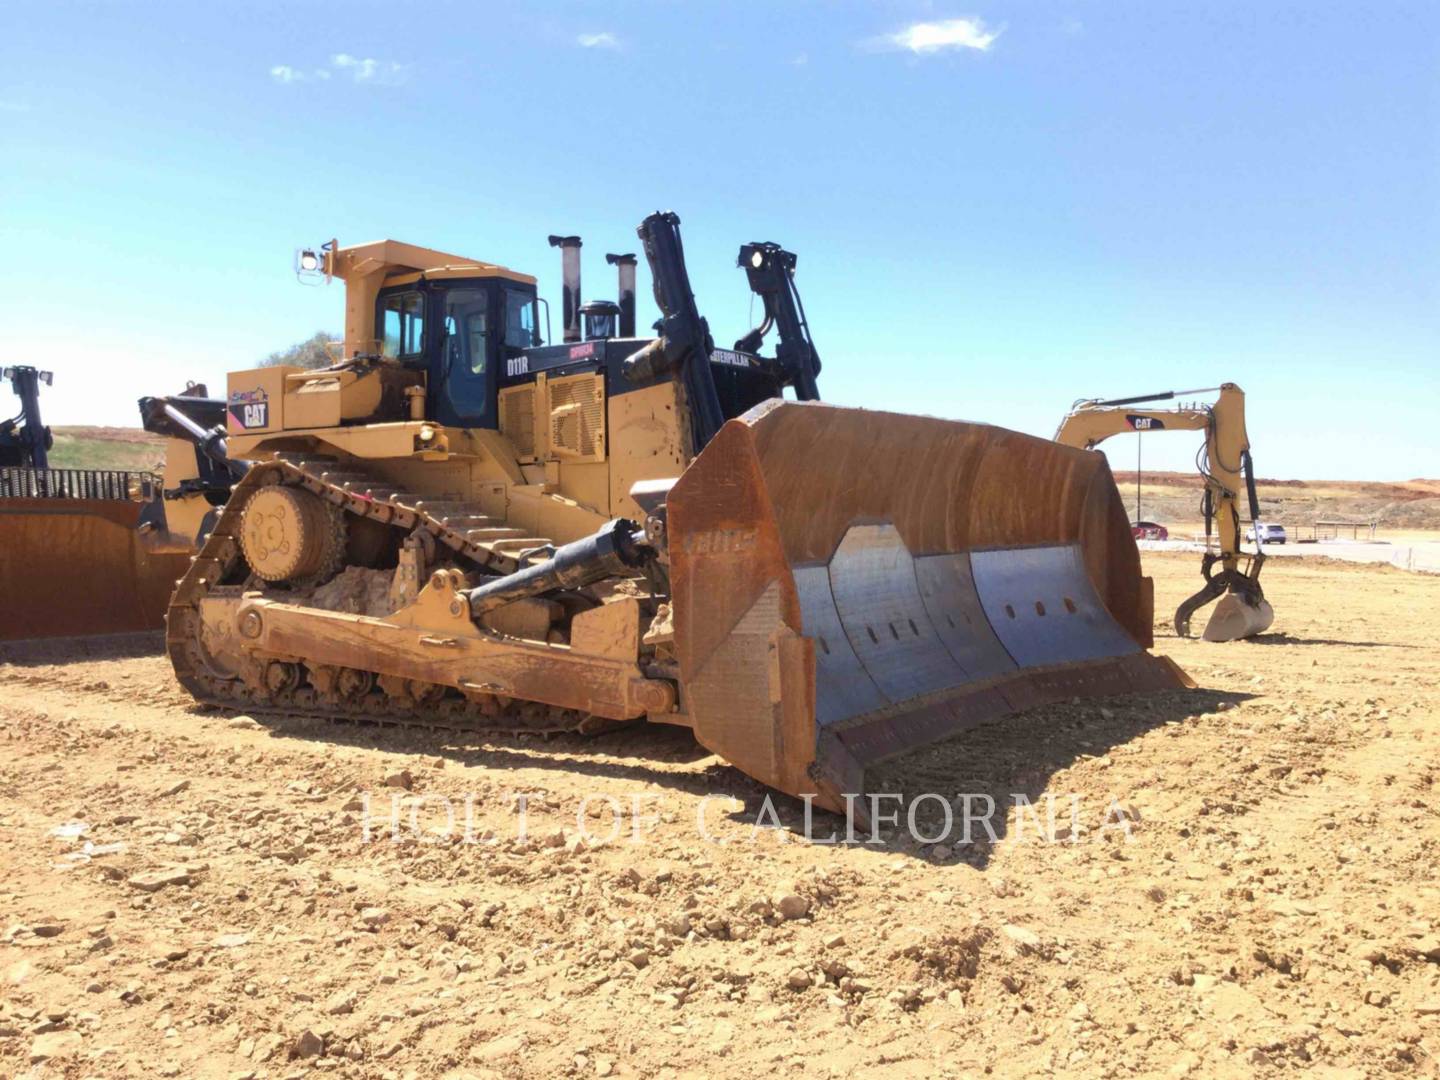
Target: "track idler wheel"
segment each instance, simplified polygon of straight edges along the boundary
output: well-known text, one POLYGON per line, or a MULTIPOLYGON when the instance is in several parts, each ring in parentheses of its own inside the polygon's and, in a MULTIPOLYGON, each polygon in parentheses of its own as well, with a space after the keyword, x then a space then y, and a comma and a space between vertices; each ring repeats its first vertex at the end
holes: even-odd
POLYGON ((344 522, 340 511, 310 491, 289 485, 271 485, 258 490, 246 504, 240 530, 240 547, 252 571, 265 581, 316 584, 322 583, 338 571, 343 560, 345 543, 344 522))

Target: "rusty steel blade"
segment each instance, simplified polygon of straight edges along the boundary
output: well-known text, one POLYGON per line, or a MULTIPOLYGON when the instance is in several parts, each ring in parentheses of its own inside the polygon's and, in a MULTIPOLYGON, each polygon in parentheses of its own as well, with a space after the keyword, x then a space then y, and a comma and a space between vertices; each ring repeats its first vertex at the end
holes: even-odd
POLYGON ((191 552, 151 551, 138 531, 141 504, 115 500, 34 499, 0 498, 0 640, 128 632, 162 628, 168 597, 188 566, 191 552))
POLYGON ((846 795, 862 793, 866 766, 1006 713, 1062 699, 1182 687, 1189 681, 1172 662, 1149 655, 1153 596, 1105 458, 992 426, 840 408, 816 403, 770 402, 727 424, 675 485, 668 504, 677 650, 690 718, 700 742, 766 784, 839 810, 846 795))

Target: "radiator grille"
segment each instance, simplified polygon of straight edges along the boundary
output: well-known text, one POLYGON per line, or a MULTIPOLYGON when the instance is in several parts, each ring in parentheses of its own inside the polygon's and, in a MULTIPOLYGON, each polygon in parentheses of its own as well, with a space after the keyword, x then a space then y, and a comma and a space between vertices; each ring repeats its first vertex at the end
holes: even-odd
POLYGON ((533 459, 535 455, 535 386, 532 384, 503 390, 500 394, 500 425, 502 433, 512 441, 521 459, 533 459))
POLYGON ((556 456, 579 460, 603 461, 605 449, 603 382, 600 376, 588 374, 549 380, 547 388, 549 396, 551 449, 556 456))

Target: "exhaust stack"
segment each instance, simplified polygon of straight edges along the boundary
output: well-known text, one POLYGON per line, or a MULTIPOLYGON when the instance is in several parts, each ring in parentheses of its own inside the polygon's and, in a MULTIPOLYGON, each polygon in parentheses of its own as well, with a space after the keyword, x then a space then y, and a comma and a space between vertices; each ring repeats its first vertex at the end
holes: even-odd
POLYGON ((633 253, 619 254, 606 253, 606 262, 617 267, 618 284, 619 328, 618 336, 622 338, 634 338, 636 331, 636 273, 637 259, 633 253))
POLYGON ((582 243, 580 236, 567 236, 549 235, 548 240, 551 247, 560 247, 562 256, 562 299, 563 341, 568 343, 581 341, 580 309, 581 305, 581 274, 580 251, 582 243))

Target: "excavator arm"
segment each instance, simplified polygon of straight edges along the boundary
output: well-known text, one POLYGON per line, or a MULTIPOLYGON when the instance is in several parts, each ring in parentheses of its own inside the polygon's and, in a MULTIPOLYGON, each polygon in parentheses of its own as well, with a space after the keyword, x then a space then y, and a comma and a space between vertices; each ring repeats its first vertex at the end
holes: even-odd
POLYGON ((1173 408, 1141 407, 1157 401, 1173 400, 1210 390, 1192 390, 1108 400, 1081 400, 1062 421, 1054 437, 1057 443, 1092 450, 1109 437, 1133 431, 1198 430, 1205 432, 1205 446, 1197 459, 1205 485, 1202 507, 1205 520, 1207 549, 1201 561, 1205 586, 1178 607, 1175 617, 1176 633, 1188 637, 1191 615, 1207 603, 1222 598, 1205 631, 1206 640, 1218 641, 1250 636, 1267 629, 1273 619, 1273 612, 1257 580, 1266 555, 1257 529, 1255 553, 1242 568, 1240 492, 1244 490, 1252 523, 1259 517, 1242 390, 1234 383, 1218 386, 1219 398, 1212 404, 1182 403, 1173 408), (1218 541, 1218 552, 1209 549, 1213 527, 1218 541))

